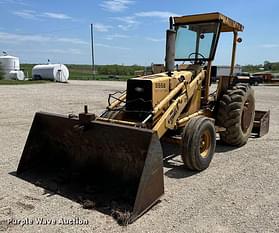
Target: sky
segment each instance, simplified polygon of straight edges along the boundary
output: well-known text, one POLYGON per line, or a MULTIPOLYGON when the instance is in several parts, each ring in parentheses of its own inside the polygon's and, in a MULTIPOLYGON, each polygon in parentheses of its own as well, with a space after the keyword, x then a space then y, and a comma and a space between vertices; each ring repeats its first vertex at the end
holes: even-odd
MULTIPOLYGON (((168 20, 169 16, 184 15, 213 12, 220 12, 232 18, 245 26, 244 32, 240 34, 243 41, 237 48, 237 64, 245 65, 250 64, 261 64, 265 61, 279 61, 279 0, 267 0, 263 1, 257 0, 249 1, 237 0, 155 0, 45 0, 0 0, 0 52, 5 51, 20 58, 21 63, 46 63, 49 58, 52 63, 79 64, 91 64, 90 23, 94 25, 95 64, 131 64, 148 65, 152 63, 164 63, 165 49, 165 32, 169 25, 168 20)), ((230 62, 232 42, 232 33, 226 33, 221 35, 214 63, 218 65, 228 65, 230 62)))

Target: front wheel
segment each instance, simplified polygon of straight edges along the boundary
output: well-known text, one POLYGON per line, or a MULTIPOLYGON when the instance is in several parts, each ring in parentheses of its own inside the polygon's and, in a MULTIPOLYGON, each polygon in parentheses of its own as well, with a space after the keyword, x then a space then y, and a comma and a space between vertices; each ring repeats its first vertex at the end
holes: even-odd
POLYGON ((215 128, 213 123, 210 119, 206 117, 201 116, 199 117, 195 117, 189 120, 187 124, 184 129, 182 137, 182 159, 185 165, 188 169, 193 170, 200 171, 206 169, 209 165, 213 157, 215 151, 216 141, 216 137, 215 128))

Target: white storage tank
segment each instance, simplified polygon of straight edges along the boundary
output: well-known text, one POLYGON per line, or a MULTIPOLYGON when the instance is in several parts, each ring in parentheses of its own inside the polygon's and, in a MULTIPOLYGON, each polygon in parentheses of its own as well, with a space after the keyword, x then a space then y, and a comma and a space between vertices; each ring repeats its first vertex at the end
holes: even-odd
POLYGON ((67 67, 65 65, 61 64, 46 64, 44 65, 37 65, 33 67, 32 72, 32 79, 39 80, 37 79, 47 80, 51 80, 59 82, 67 82, 67 81, 69 77, 69 71, 67 67))
POLYGON ((23 81, 25 79, 24 74, 24 72, 19 70, 13 70, 15 71, 10 71, 8 77, 10 78, 8 79, 14 80, 18 80, 23 81))
POLYGON ((0 56, 0 64, 1 68, 3 71, 6 79, 9 79, 10 77, 9 73, 12 71, 18 71, 20 70, 20 66, 19 59, 20 58, 8 55, 4 54, 6 55, 0 56))

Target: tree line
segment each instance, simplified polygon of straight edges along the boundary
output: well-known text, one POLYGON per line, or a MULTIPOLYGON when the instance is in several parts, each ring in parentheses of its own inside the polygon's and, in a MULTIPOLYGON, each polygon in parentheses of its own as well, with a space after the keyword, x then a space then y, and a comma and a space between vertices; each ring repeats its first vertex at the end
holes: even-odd
POLYGON ((253 65, 249 64, 249 65, 242 66, 243 71, 253 73, 257 72, 264 71, 279 72, 279 62, 274 62, 264 61, 264 64, 253 65))
MULTIPOLYGON (((111 75, 130 76, 135 74, 133 73, 137 70, 141 70, 145 68, 143 66, 135 65, 127 66, 129 65, 120 65, 114 64, 112 65, 97 65, 95 66, 96 74, 101 75, 111 75)), ((70 72, 87 73, 92 73, 92 66, 88 65, 78 65, 72 64, 66 66, 69 68, 70 72)))

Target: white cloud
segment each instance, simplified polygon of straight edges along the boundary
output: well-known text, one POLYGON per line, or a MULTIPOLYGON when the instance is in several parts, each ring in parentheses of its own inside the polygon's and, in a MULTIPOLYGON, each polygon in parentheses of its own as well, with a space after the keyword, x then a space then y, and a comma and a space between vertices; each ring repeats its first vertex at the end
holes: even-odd
POLYGON ((128 16, 124 17, 115 17, 112 19, 117 20, 124 23, 125 24, 119 24, 118 27, 119 28, 123 30, 123 31, 127 31, 132 29, 136 27, 139 23, 134 16, 128 16))
MULTIPOLYGON (((89 45, 89 43, 78 38, 55 37, 50 36, 38 35, 17 34, 12 33, 0 32, 0 41, 1 43, 14 44, 27 43, 25 42, 42 43, 50 42, 65 43, 79 45, 89 45)), ((99 43, 96 43, 95 46, 100 47, 112 49, 126 50, 130 50, 130 48, 122 47, 99 43)), ((65 53, 68 51, 73 54, 79 54, 80 50, 76 49, 72 49, 64 51, 65 50, 52 49, 51 52, 56 53, 65 53)), ((113 36, 120 37, 125 35, 119 35, 117 34, 113 36)))
POLYGON ((54 37, 41 35, 37 35, 31 34, 33 35, 21 34, 16 34, 12 33, 0 32, 0 42, 3 43, 14 43, 33 42, 39 43, 50 42, 54 42, 67 43, 84 45, 88 45, 89 43, 85 41, 81 40, 77 38, 72 38, 58 37, 54 37))
POLYGON ((0 0, 0 4, 11 3, 15 3, 15 0, 0 0))
POLYGON ((113 35, 109 35, 104 38, 107 40, 112 40, 117 38, 126 39, 124 38, 129 38, 131 37, 127 35, 117 34, 111 34, 113 35))
POLYGON ((100 47, 108 48, 113 49, 128 50, 130 50, 130 48, 115 46, 113 46, 105 44, 100 43, 96 43, 95 46, 100 47))
MULTIPOLYGON (((82 54, 80 50, 79 49, 75 49, 69 48, 71 49, 55 49, 43 50, 44 53, 53 53, 68 54, 73 54, 77 55, 82 54)), ((36 52, 42 52, 42 50, 38 51, 36 52)))
POLYGON ((29 5, 27 4, 22 0, 0 0, 0 4, 9 4, 24 5, 29 5))
POLYGON ((63 13, 47 12, 39 13, 35 11, 31 10, 22 10, 20 11, 16 11, 12 12, 13 14, 25 19, 34 19, 38 20, 44 18, 54 19, 63 20, 73 20, 73 18, 63 13))
POLYGON ((266 48, 279 48, 279 44, 264 44, 259 47, 266 48))
POLYGON ((97 23, 93 25, 95 30, 99 32, 108 32, 109 30, 109 29, 113 28, 111 26, 102 24, 101 23, 97 23))
POLYGON ((146 11, 144 12, 139 12, 135 14, 135 16, 142 17, 155 17, 164 19, 168 19, 171 16, 177 16, 177 14, 172 12, 164 11, 146 11))
POLYGON ((46 12, 41 15, 49 18, 58 19, 64 20, 71 19, 73 18, 65 14, 61 13, 46 12))
POLYGON ((123 30, 123 31, 127 31, 133 29, 138 25, 140 24, 139 20, 138 20, 139 18, 148 17, 158 18, 164 20, 162 21, 168 20, 170 16, 177 16, 178 14, 172 12, 164 11, 146 11, 144 12, 138 12, 131 16, 119 17, 113 17, 113 19, 122 22, 122 23, 117 26, 119 28, 123 30))
POLYGON ((16 34, 12 33, 0 32, 0 41, 3 43, 13 43, 30 42, 45 42, 49 41, 49 37, 47 37, 39 35, 28 35, 16 34))
POLYGON ((134 1, 128 0, 103 0, 103 1, 100 5, 104 10, 112 12, 120 12, 128 8, 128 6, 134 3, 134 1))
POLYGON ((149 41, 156 42, 163 42, 166 40, 162 38, 158 38, 146 37, 145 39, 149 41))
POLYGON ((70 43, 75 44, 86 45, 90 44, 88 42, 81 40, 77 38, 65 38, 61 37, 63 38, 56 38, 55 40, 59 42, 70 43))
POLYGON ((24 10, 20 11, 14 11, 13 14, 26 19, 33 19, 37 18, 36 12, 31 10, 24 10))
POLYGON ((124 31, 127 31, 131 29, 131 25, 124 25, 121 24, 117 25, 117 27, 124 31))
POLYGON ((139 23, 135 18, 134 16, 126 16, 124 17, 113 17, 113 19, 123 22, 129 24, 137 24, 139 23))

